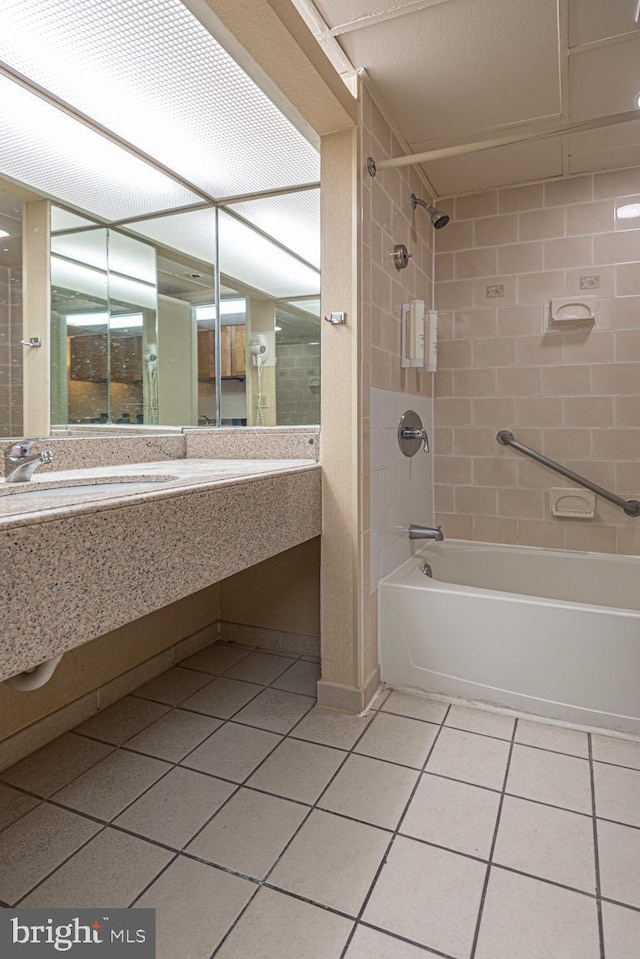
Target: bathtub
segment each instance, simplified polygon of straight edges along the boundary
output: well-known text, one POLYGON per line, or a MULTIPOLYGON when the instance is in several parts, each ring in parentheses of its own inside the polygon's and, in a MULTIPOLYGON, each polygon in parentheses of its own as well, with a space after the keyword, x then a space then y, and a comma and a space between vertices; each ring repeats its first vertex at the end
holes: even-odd
POLYGON ((395 687, 412 687, 426 692, 474 700, 561 720, 640 734, 640 558, 632 557, 506 546, 459 541, 426 544, 410 559, 379 583, 379 637, 382 680, 395 687), (432 567, 433 579, 421 572, 425 562, 432 567))

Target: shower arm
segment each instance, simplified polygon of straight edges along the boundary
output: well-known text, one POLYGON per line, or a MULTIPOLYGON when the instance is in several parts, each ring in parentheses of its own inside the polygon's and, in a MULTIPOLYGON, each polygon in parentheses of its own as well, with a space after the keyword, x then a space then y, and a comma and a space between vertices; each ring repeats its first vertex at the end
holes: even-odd
POLYGON ((609 491, 556 462, 555 461, 517 441, 510 430, 502 430, 497 433, 496 439, 503 445, 510 446, 552 470, 570 479, 620 508, 628 515, 634 517, 640 516, 640 501, 634 500, 626 500, 609 491))

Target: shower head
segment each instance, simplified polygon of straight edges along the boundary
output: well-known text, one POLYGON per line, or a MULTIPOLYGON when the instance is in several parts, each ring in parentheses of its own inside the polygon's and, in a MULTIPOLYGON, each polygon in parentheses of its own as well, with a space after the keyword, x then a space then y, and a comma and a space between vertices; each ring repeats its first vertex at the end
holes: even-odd
POLYGON ((445 213, 423 200, 417 197, 412 192, 411 197, 411 205, 414 210, 418 205, 424 208, 428 213, 435 229, 443 228, 449 221, 449 216, 445 213))

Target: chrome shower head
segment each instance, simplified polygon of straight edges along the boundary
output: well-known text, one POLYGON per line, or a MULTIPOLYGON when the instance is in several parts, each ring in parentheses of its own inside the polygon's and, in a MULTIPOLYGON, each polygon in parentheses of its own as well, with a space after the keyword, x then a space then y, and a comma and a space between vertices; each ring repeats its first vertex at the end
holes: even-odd
POLYGON ((412 192, 411 197, 411 205, 414 210, 418 205, 424 208, 428 213, 435 229, 440 229, 447 225, 449 221, 449 216, 445 213, 423 200, 417 197, 412 192))

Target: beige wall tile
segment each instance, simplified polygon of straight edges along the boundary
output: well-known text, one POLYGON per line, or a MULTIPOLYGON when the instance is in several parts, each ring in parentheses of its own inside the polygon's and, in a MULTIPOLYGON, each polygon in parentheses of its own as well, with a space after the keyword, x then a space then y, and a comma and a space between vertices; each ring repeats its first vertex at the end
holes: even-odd
POLYGON ((502 275, 473 280, 473 307, 504 306, 515 304, 517 291, 516 278, 511 275, 502 275))
POLYGON ((593 370, 593 391, 598 394, 613 395, 634 395, 640 393, 640 370, 636 363, 616 363, 603 366, 595 366, 593 370))
POLYGON ((560 270, 527 274, 518 277, 518 303, 523 304, 543 301, 547 302, 553 297, 563 296, 564 290, 564 272, 560 270))
POLYGON ((499 445, 496 440, 496 430, 484 428, 467 428, 464 427, 455 429, 454 444, 455 455, 485 456, 494 454, 499 445))
POLYGON ((584 332, 568 333, 563 334, 563 359, 565 363, 604 363, 613 362, 615 355, 615 347, 618 334, 608 331, 588 330, 584 332))
POLYGON ((497 511, 497 489, 489 487, 467 486, 457 486, 455 492, 456 511, 460 513, 473 515, 475 518, 479 515, 496 515, 497 511))
POLYGON ((487 217, 497 213, 497 190, 455 198, 455 214, 457 220, 481 217, 487 217))
POLYGON ((499 489, 498 494, 498 515, 504 517, 514 517, 518 519, 542 519, 545 514, 545 495, 542 491, 511 489, 499 489))
POLYGON ((454 279, 454 271, 455 255, 451 252, 439 253, 436 256, 436 276, 439 282, 450 281, 454 279))
POLYGON ((640 313, 640 296, 621 296, 623 297, 598 299, 598 317, 597 321, 600 328, 621 329, 635 329, 637 325, 637 320, 640 313))
POLYGON ((565 284, 564 295, 570 295, 574 293, 593 293, 600 296, 614 296, 614 268, 610 266, 597 265, 565 270, 565 284), (597 285, 592 289, 583 289, 580 281, 590 283, 593 276, 597 285))
POLYGON ((451 370, 439 370, 434 377, 434 396, 438 397, 454 395, 454 372, 451 370))
MULTIPOLYGON (((605 487, 612 489, 616 487, 615 470, 615 463, 610 461, 596 460, 592 458, 587 460, 577 459, 568 459, 565 464, 575 472, 587 477, 597 483, 605 487)), ((567 485, 572 486, 571 481, 566 480, 567 485)))
MULTIPOLYGON (((436 238, 436 252, 438 253, 468 249, 473 247, 473 224, 472 220, 460 221, 451 220, 445 229, 438 230, 436 238)), ((425 226, 426 229, 431 227, 425 226)))
POLYGON ((457 280, 457 281, 438 283, 436 285, 436 308, 439 310, 454 310, 472 306, 473 301, 472 296, 472 281, 468 280, 457 280))
POLYGON ((640 462, 619 462, 610 465, 615 468, 615 479, 612 483, 616 490, 625 491, 640 499, 640 467, 640 462))
POLYGON ((588 524, 567 524, 565 532, 565 549, 574 550, 613 553, 616 548, 616 530, 612 527, 597 526, 592 521, 588 524))
POLYGON ((567 236, 579 235, 610 231, 614 229, 615 224, 613 200, 603 200, 595 202, 576 204, 568 207, 566 211, 566 232, 567 236))
POLYGON ((559 180, 546 182, 544 186, 544 206, 552 206, 579 203, 592 200, 592 175, 587 175, 564 178, 559 180))
POLYGON ((564 236, 564 228, 565 214, 563 208, 548 209, 531 211, 519 214, 518 221, 518 237, 521 242, 540 240, 564 236))
POLYGON ((469 310, 455 310, 453 329, 455 338, 486 336, 496 336, 496 308, 478 308, 469 310))
POLYGON ((593 438, 593 455, 595 459, 620 461, 629 460, 640 460, 640 429, 628 429, 611 429, 594 431, 593 438))
POLYGON ((513 369, 500 369, 496 371, 497 377, 497 395, 515 396, 536 395, 541 393, 541 367, 526 368, 517 367, 513 369))
POLYGON ((471 474, 472 462, 471 458, 464 456, 437 456, 434 465, 436 483, 447 485, 468 485, 472 483, 471 474))
POLYGON ((508 518, 476 516, 474 519, 474 539, 481 542, 503 543, 510 544, 517 541, 517 520, 508 518))
POLYGON ((498 272, 506 274, 515 274, 542 271, 543 265, 543 242, 528 242, 501 246, 498 252, 498 272))
POLYGON ((638 261, 640 253, 640 230, 598 234, 594 236, 594 262, 621 264, 619 263, 638 261))
POLYGON ((511 212, 538 208, 542 206, 543 198, 543 187, 541 183, 523 186, 519 186, 498 190, 498 206, 499 212, 511 212))
POLYGON ((454 513, 449 513, 436 511, 436 523, 442 526, 445 537, 450 539, 473 540, 473 518, 468 515, 458 515, 454 513))
POLYGON ((595 174, 594 179, 594 198, 621 197, 640 193, 640 166, 629 169, 608 171, 595 174))
POLYGON ((620 198, 615 201, 615 230, 622 230, 637 229, 640 225, 640 217, 637 213, 637 208, 632 211, 634 215, 629 216, 629 206, 637 207, 640 202, 640 195, 633 195, 620 198))
POLYGON ((521 398, 517 400, 517 409, 515 423, 518 427, 549 427, 556 426, 562 422, 562 400, 555 397, 536 396, 536 397, 521 398))
POLYGON ((518 541, 520 545, 552 549, 564 549, 564 524, 559 521, 542 522, 537 520, 519 519, 518 524, 518 541))
POLYGON ((581 429, 573 428, 552 428, 545 430, 543 437, 542 450, 544 454, 563 463, 572 458, 589 458, 592 454, 592 431, 588 429, 581 429))
POLYGON ((472 340, 443 340, 438 342, 438 364, 439 370, 453 369, 457 369, 461 367, 470 367, 472 363, 472 340))
POLYGON ((544 241, 544 270, 555 270, 561 268, 588 265, 592 263, 592 241, 591 236, 580 236, 544 241))
POLYGON ((563 354, 562 335, 552 333, 541 336, 525 336, 517 338, 516 347, 516 364, 526 366, 543 366, 562 363, 563 354))
MULTIPOLYGON (((640 427, 640 396, 629 396, 625 397, 615 397, 615 425, 618 427, 640 427)), ((637 493, 640 494, 640 488, 637 493)), ((611 424, 611 419, 608 424, 611 424)))
POLYGON ((640 528, 635 520, 636 525, 622 528, 617 528, 616 533, 616 552, 619 554, 634 555, 640 555, 640 528))
POLYGON ((542 370, 542 391, 545 396, 583 395, 591 393, 591 366, 586 365, 568 365, 556 368, 549 367, 542 370))
POLYGON ((615 333, 615 361, 622 362, 636 361, 640 360, 640 329, 635 330, 619 331, 615 333))
POLYGON ((457 370, 453 373, 454 381, 453 393, 459 397, 469 397, 492 396, 496 394, 496 370, 485 370, 465 369, 463 370, 457 370))
POLYGON ((530 305, 501 308, 497 312, 497 331, 499 335, 524 335, 537 333, 541 335, 543 331, 544 313, 542 304, 532 304, 530 305))
POLYGON ((495 275, 497 268, 497 253, 496 248, 489 247, 463 251, 455 253, 455 274, 457 279, 465 279, 495 275))
POLYGON ((515 420, 515 400, 511 398, 490 398, 477 398, 472 401, 473 407, 473 425, 493 427, 500 429, 507 425, 512 424, 515 420))
MULTIPOLYGON (((588 427, 606 427, 614 424, 614 397, 580 396, 578 397, 567 397, 562 400, 564 415, 563 422, 565 426, 588 427)), ((640 406, 640 396, 638 402, 640 406)))
POLYGON ((478 368, 488 368, 506 366, 513 366, 515 361, 516 346, 514 338, 490 338, 488 339, 474 339, 473 344, 474 366, 478 368))
POLYGON ((518 223, 516 213, 494 216, 490 216, 479 219, 475 222, 474 233, 474 246, 480 247, 507 244, 515 242, 517 238, 517 231, 518 223))
POLYGON ((443 426, 463 426, 470 425, 472 421, 472 401, 469 399, 445 398, 437 398, 434 402, 434 415, 437 422, 443 426))
MULTIPOLYGON (((455 511, 454 496, 455 485, 440 485, 436 482, 434 489, 434 499, 436 512, 443 512, 452 513, 455 511)), ((438 475, 436 466, 436 480, 438 475)), ((435 462, 437 463, 437 458, 435 462)))
POLYGON ((454 453, 454 428, 444 427, 437 425, 434 430, 433 447, 436 454, 449 455, 454 453))
POLYGON ((508 451, 504 456, 486 456, 473 458, 473 484, 480 486, 487 486, 501 488, 508 488, 516 485, 516 462, 508 456, 508 451))
MULTIPOLYGON (((616 280, 615 291, 618 296, 623 296, 636 295, 640 294, 640 263, 630 263, 615 267, 616 280)), ((640 246, 639 248, 639 257, 640 255, 640 246)))

